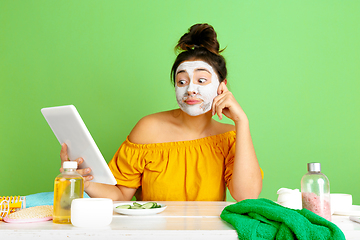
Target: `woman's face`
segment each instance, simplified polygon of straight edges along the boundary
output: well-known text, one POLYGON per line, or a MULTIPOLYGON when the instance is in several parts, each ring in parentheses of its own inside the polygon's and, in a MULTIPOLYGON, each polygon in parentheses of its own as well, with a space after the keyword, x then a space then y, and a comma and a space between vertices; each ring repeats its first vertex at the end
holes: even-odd
POLYGON ((204 113, 208 112, 211 108, 213 100, 217 95, 217 90, 220 84, 218 77, 211 66, 207 63, 203 61, 186 61, 181 63, 178 67, 176 71, 176 77, 175 88, 177 101, 179 106, 183 111, 192 116, 197 116, 204 113))

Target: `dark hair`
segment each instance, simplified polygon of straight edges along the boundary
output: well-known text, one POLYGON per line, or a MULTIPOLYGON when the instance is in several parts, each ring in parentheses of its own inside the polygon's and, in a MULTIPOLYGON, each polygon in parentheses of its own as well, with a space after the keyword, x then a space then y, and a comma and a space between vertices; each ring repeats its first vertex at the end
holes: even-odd
POLYGON ((213 27, 207 24, 196 24, 189 28, 188 32, 183 35, 178 42, 174 50, 178 50, 182 51, 177 57, 172 67, 171 72, 171 79, 175 86, 176 70, 181 63, 185 61, 196 60, 201 60, 206 62, 214 68, 214 70, 218 75, 219 81, 222 82, 226 78, 227 74, 226 63, 224 57, 219 54, 224 50, 219 50, 219 43, 217 40, 217 35, 213 27))

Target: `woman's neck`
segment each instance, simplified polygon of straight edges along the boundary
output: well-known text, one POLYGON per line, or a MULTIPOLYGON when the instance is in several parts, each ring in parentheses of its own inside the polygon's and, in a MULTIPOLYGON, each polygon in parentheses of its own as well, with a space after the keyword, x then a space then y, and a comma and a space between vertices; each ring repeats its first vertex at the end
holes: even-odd
POLYGON ((175 112, 174 117, 177 119, 178 125, 182 130, 185 134, 197 135, 200 136, 204 135, 207 136, 209 131, 211 131, 211 128, 213 123, 211 111, 208 112, 197 116, 191 116, 186 113, 180 109, 176 109, 175 112))

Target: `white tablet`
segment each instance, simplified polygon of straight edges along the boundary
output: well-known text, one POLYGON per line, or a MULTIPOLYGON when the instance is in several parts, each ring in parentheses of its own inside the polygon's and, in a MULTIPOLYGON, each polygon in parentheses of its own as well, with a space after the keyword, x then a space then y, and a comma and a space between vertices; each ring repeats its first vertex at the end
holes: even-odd
POLYGON ((107 164, 91 135, 84 123, 75 107, 72 104, 67 106, 62 106, 45 108, 41 109, 42 113, 58 140, 61 144, 66 143, 68 147, 68 155, 69 159, 74 160, 80 157, 84 158, 84 162, 81 166, 82 168, 89 167, 93 170, 91 173, 94 178, 90 181, 107 184, 115 185, 116 181, 107 164))

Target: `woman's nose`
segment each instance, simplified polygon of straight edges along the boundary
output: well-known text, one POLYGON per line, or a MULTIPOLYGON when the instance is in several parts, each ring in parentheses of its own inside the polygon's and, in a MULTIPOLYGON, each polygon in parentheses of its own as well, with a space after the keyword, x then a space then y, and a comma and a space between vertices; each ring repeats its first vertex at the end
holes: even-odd
POLYGON ((197 91, 195 90, 189 90, 187 91, 188 95, 196 95, 197 93, 197 91))
POLYGON ((198 91, 194 83, 190 82, 190 83, 187 90, 188 95, 194 95, 198 93, 198 91))

